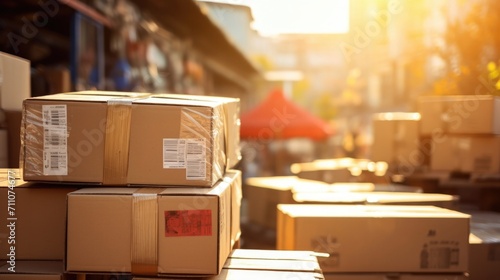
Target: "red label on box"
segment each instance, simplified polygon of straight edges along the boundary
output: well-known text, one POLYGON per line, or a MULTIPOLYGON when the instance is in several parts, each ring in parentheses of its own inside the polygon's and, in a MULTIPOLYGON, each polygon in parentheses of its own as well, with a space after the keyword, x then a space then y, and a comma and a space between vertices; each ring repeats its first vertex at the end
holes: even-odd
POLYGON ((211 210, 183 210, 181 211, 164 211, 165 219, 165 237, 190 236, 212 236, 212 223, 211 210))

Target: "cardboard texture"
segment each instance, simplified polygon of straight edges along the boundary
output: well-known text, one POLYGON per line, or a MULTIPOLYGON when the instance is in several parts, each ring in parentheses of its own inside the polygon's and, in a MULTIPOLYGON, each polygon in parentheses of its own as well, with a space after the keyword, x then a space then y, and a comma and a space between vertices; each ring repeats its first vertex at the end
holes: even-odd
POLYGON ((323 272, 358 272, 437 273, 463 273, 468 271, 468 253, 469 215, 447 209, 432 206, 352 205, 278 205, 277 250, 311 250, 330 254, 329 258, 319 260, 323 272))
POLYGON ((16 261, 15 272, 9 270, 10 264, 3 264, 0 268, 0 279, 5 280, 61 280, 66 279, 64 272, 64 267, 62 259, 61 261, 16 261))
POLYGON ((471 231, 469 239, 470 244, 469 253, 469 280, 483 280, 496 279, 500 274, 500 213, 483 211, 469 212, 471 213, 471 231))
POLYGON ((68 212, 66 268, 68 272, 105 272, 128 273, 136 275, 190 274, 197 275, 215 275, 219 273, 231 250, 232 223, 238 219, 231 214, 232 184, 237 183, 241 175, 237 173, 233 177, 227 176, 212 188, 95 188, 81 189, 68 195, 68 212))
POLYGON ((430 136, 444 133, 459 134, 500 134, 500 97, 489 95, 456 95, 454 96, 422 96, 418 98, 417 105, 418 111, 421 115, 420 130, 421 135, 425 135, 430 136))
POLYGON ((500 136, 459 136, 447 134, 443 136, 438 140, 433 141, 433 146, 432 151, 430 169, 437 171, 455 171, 473 173, 500 173, 500 136))
POLYGON ((396 166, 410 162, 416 167, 424 164, 424 157, 419 146, 419 131, 420 115, 417 113, 408 113, 395 112, 391 113, 383 113, 375 114, 372 119, 373 131, 373 142, 371 148, 371 159, 374 161, 383 161, 396 166))
POLYGON ((238 129, 239 121, 239 100, 227 98, 199 99, 173 98, 169 95, 114 92, 77 92, 75 93, 50 95, 28 99, 24 102, 22 134, 24 179, 28 181, 53 181, 93 183, 107 185, 167 185, 211 187, 223 176, 224 172, 239 161, 238 129))
MULTIPOLYGON (((16 187, 8 188, 14 182, 7 180, 9 170, 3 169, 0 175, 0 201, 5 202, 5 209, 0 212, 0 219, 5 224, 0 227, 0 260, 10 259, 9 255, 14 251, 16 260, 63 260, 65 253, 66 198, 67 194, 77 189, 77 186, 59 186, 52 184, 45 184, 29 183, 22 181, 17 175, 14 183, 16 187), (10 209, 7 209, 9 201, 13 203, 10 209), (15 250, 11 250, 12 245, 15 250), (9 215, 11 211, 13 215, 9 215)), ((16 174, 19 175, 19 170, 13 169, 16 174)))
POLYGON ((247 178, 245 181, 245 197, 248 209, 247 214, 249 222, 271 229, 276 229, 276 221, 277 213, 276 208, 278 204, 283 204, 294 203, 291 190, 293 185, 297 184, 299 179, 294 176, 277 176, 275 177, 260 177, 247 178))
POLYGON ((30 77, 31 79, 30 70, 30 61, 19 57, 2 52, 0 52, 0 108, 4 110, 13 111, 22 111, 23 100, 31 96, 30 77))
POLYGON ((22 115, 22 111, 5 111, 6 116, 7 128, 7 137, 8 151, 8 168, 19 168, 20 154, 21 149, 20 132, 22 115))

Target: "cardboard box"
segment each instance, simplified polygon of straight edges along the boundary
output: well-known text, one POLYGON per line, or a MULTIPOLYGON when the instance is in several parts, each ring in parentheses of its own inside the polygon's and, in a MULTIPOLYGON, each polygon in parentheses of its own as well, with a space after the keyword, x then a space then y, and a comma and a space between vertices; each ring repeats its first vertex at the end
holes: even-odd
POLYGON ((437 273, 463 273, 468 271, 468 251, 469 215, 446 209, 432 206, 346 205, 278 205, 277 250, 311 250, 330 254, 329 258, 319 260, 323 272, 360 272, 437 273))
POLYGON ((230 233, 231 239, 231 248, 234 248, 238 246, 241 236, 241 217, 242 193, 242 175, 241 171, 237 170, 228 170, 224 178, 231 186, 231 229, 230 233))
POLYGON ((489 95, 456 95, 454 96, 420 96, 417 102, 418 111, 421 115, 420 130, 421 135, 425 135, 430 136, 443 133, 462 134, 500 134, 500 97, 489 95))
POLYGON ((393 112, 391 113, 379 113, 374 115, 372 123, 373 127, 373 140, 371 148, 371 160, 376 161, 383 161, 395 166, 411 162, 414 167, 421 166, 424 162, 424 156, 421 151, 419 140, 419 132, 420 114, 414 113, 393 112))
MULTIPOLYGON (((231 254, 224 265, 223 269, 219 275, 207 278, 211 280, 220 279, 253 279, 315 279, 313 280, 324 279, 317 260, 316 253, 309 251, 289 251, 241 249, 235 249, 231 254)), ((154 278, 140 278, 134 277, 134 280, 145 280, 154 278)), ((174 279, 172 278, 162 278, 165 279, 174 279)))
POLYGON ((433 141, 433 145, 430 164, 431 170, 438 171, 455 171, 473 173, 500 173, 500 136, 459 136, 447 134, 438 140, 433 141))
POLYGON ((0 173, 0 200, 5 207, 0 213, 0 219, 3 223, 0 227, 0 260, 9 260, 14 255, 16 260, 63 260, 65 253, 66 198, 68 193, 76 190, 77 186, 59 186, 24 182, 19 177, 19 170, 15 169, 10 170, 2 169, 0 173), (10 203, 12 208, 7 209, 10 203))
POLYGON ((466 280, 470 279, 466 273, 456 274, 429 274, 425 273, 417 274, 411 274, 391 273, 387 274, 381 273, 326 273, 324 279, 327 280, 466 280))
POLYGON ((294 185, 299 183, 299 179, 295 176, 275 176, 273 177, 257 177, 247 178, 245 181, 245 197, 247 204, 247 217, 249 222, 269 229, 276 229, 276 208, 278 204, 283 204, 294 203, 291 190, 294 185))
POLYGON ((496 279, 500 273, 500 213, 483 211, 469 212, 471 213, 471 231, 469 239, 470 245, 469 252, 469 280, 483 280, 496 279))
POLYGON ((375 191, 363 192, 359 192, 295 192, 293 195, 294 200, 299 203, 303 203, 336 204, 356 204, 379 205, 430 205, 455 210, 459 210, 459 195, 452 195, 436 193, 422 193, 400 192, 389 192, 375 191))
POLYGON ((61 261, 15 261, 15 268, 13 268, 8 264, 3 264, 0 268, 0 279, 5 280, 61 280, 66 279, 66 275, 64 273, 64 267, 62 259, 61 261), (16 271, 12 272, 12 268, 16 271))
POLYGON ((30 62, 22 58, 2 52, 0 52, 0 108, 4 110, 15 111, 21 111, 22 109, 23 100, 31 96, 30 77, 31 79, 30 68, 30 62))
POLYGON ((171 98, 167 95, 148 95, 136 93, 90 92, 79 92, 70 94, 58 94, 32 98, 25 100, 23 125, 24 179, 28 181, 56 181, 93 183, 107 185, 175 185, 205 187, 211 187, 223 176, 225 171, 231 167, 228 163, 235 164, 237 159, 228 160, 228 155, 237 156, 236 150, 229 153, 229 149, 238 149, 237 139, 230 138, 228 131, 235 132, 239 117, 234 116, 228 121, 228 108, 239 103, 238 99, 224 99, 202 100, 171 98))
POLYGON ((232 184, 236 182, 240 175, 235 175, 233 181, 227 177, 220 181, 212 188, 93 188, 81 189, 68 195, 68 212, 66 270, 70 272, 104 272, 131 273, 135 275, 189 274, 200 275, 214 275, 219 273, 231 250, 231 218, 231 198, 232 184))

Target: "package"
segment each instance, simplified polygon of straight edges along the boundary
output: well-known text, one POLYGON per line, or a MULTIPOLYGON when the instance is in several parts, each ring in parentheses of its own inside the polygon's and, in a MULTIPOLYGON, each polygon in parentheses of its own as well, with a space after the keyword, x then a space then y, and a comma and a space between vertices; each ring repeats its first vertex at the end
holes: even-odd
POLYGON ((215 275, 219 273, 231 250, 231 219, 238 219, 231 214, 232 205, 231 198, 232 184, 241 182, 240 173, 237 172, 219 181, 213 188, 86 188, 68 194, 67 252, 66 259, 66 270, 73 273, 92 272, 102 273, 106 272, 127 273, 134 275, 191 274, 196 275, 215 275))
MULTIPOLYGON (((235 280, 246 279, 312 279, 316 280, 323 279, 322 271, 319 266, 316 253, 309 251, 290 251, 241 249, 237 249, 232 251, 225 264, 223 269, 219 275, 207 278, 211 280, 220 279, 231 279, 235 280)), ((136 278, 133 280, 144 280, 153 278, 136 278)))
POLYGON ((396 166, 409 162, 411 162, 413 166, 418 167, 424 163, 424 159, 419 144, 419 130, 420 114, 416 113, 390 112, 392 113, 380 113, 373 115, 372 123, 373 127, 373 140, 371 148, 371 160, 376 161, 383 161, 396 166))
POLYGON ((30 62, 22 58, 2 52, 0 52, 0 108, 4 110, 13 111, 21 111, 24 99, 31 97, 31 84, 30 80, 31 76, 30 71, 30 62))
POLYGON ((485 280, 496 279, 500 273, 500 213, 496 212, 480 211, 474 211, 472 212, 468 212, 471 216, 471 231, 469 240, 470 244, 469 263, 469 280, 485 280))
POLYGON ((63 280, 68 279, 64 273, 64 267, 62 259, 61 261, 15 261, 15 268, 12 268, 8 263, 0 266, 0 279, 5 280, 63 280), (15 270, 15 272, 11 271, 15 270))
POLYGON ((238 151, 229 152, 229 149, 238 149, 238 138, 229 137, 228 130, 234 134, 239 124, 238 116, 232 116, 231 120, 227 120, 231 107, 237 107, 238 99, 218 98, 203 100, 172 98, 167 95, 151 95, 136 93, 118 93, 97 91, 50 95, 27 99, 24 103, 22 134, 24 179, 28 181, 56 181, 93 183, 107 185, 162 185, 212 187, 230 167, 227 163, 236 164, 239 159, 227 157, 237 157, 238 151))
POLYGON ((245 180, 244 198, 246 199, 248 211, 246 211, 249 222, 268 229, 276 229, 276 208, 279 203, 284 204, 293 203, 293 199, 291 189, 300 180, 295 176, 276 176, 272 177, 252 177, 245 180))
POLYGON ((463 273, 468 271, 468 255, 469 215, 459 212, 433 206, 360 205, 319 205, 296 204, 292 205, 278 205, 277 250, 310 250, 329 254, 328 258, 319 260, 323 272, 351 272, 362 273, 366 272, 403 273, 463 273))
POLYGON ((498 96, 486 95, 455 95, 453 96, 420 96, 417 102, 418 111, 421 115, 420 130, 421 135, 433 136, 440 135, 444 133, 461 134, 500 134, 500 99, 498 96))
POLYGON ((430 169, 436 171, 454 171, 470 173, 478 173, 494 174, 500 172, 500 136, 460 136, 447 134, 438 140, 433 141, 433 145, 430 163, 430 169))
POLYGON ((389 165, 385 162, 376 162, 366 159, 344 158, 336 158, 334 159, 321 159, 310 162, 302 163, 296 163, 291 165, 291 172, 300 178, 321 181, 331 184, 332 183, 354 182, 363 183, 363 182, 380 184, 389 183, 389 181, 385 176, 389 165))
POLYGON ((422 193, 400 192, 366 191, 360 191, 358 192, 294 192, 293 197, 295 202, 302 203, 343 204, 391 205, 430 205, 455 210, 459 210, 459 195, 452 195, 436 193, 422 193))
POLYGON ((77 186, 57 186, 53 184, 28 183, 19 179, 19 169, 2 169, 0 173, 0 200, 5 207, 0 213, 0 220, 2 224, 0 228, 0 260, 10 260, 11 256, 18 260, 63 260, 65 252, 66 199, 67 194, 76 190, 77 186))

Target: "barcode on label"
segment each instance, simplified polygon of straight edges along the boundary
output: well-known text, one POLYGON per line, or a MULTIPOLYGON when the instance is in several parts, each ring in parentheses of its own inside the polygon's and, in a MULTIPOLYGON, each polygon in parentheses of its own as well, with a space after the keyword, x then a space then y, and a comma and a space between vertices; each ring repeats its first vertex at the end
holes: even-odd
POLYGON ((66 131, 62 129, 57 129, 54 128, 50 129, 45 129, 44 132, 44 147, 45 147, 52 146, 50 147, 57 146, 66 147, 67 143, 67 138, 66 131))
POLYGON ((67 175, 67 153, 64 151, 58 149, 56 150, 46 150, 44 153, 44 175, 67 175))
POLYGON ((175 169, 186 168, 186 143, 185 139, 165 138, 163 141, 163 168, 170 168, 175 169))
POLYGON ((187 164, 186 171, 186 180, 206 180, 206 164, 205 143, 205 139, 189 139, 186 144, 187 144, 186 151, 186 160, 187 164))
POLYGON ((67 114, 66 105, 43 105, 42 108, 43 114, 43 118, 44 126, 66 126, 67 122, 67 114))
POLYGON ((186 169, 186 180, 206 180, 206 148, 205 139, 189 139, 163 138, 163 168, 168 169, 186 169))

